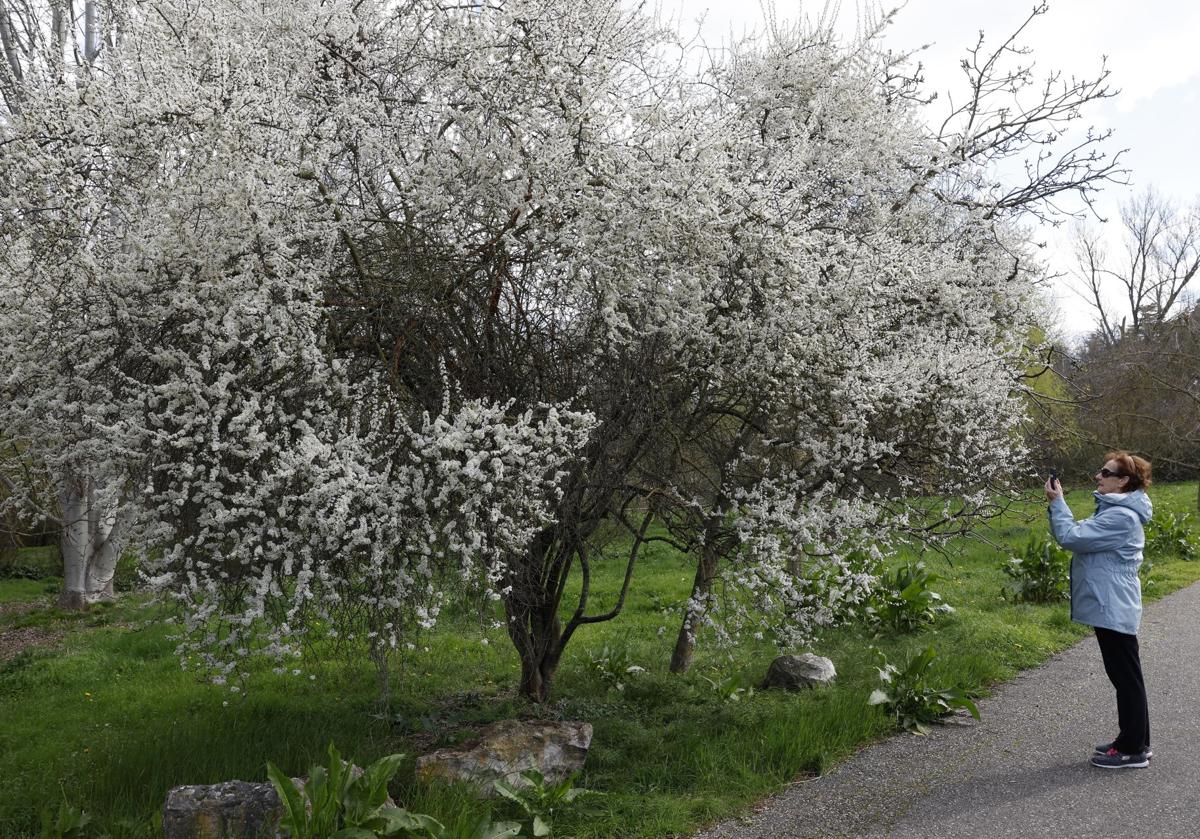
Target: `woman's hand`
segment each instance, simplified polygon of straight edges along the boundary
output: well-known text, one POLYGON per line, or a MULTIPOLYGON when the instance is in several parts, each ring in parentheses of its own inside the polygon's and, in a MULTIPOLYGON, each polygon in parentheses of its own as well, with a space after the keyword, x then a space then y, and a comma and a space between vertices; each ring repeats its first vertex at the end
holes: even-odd
POLYGON ((1056 482, 1053 478, 1047 478, 1044 488, 1047 500, 1051 502, 1054 500, 1063 496, 1063 491, 1060 483, 1056 482))

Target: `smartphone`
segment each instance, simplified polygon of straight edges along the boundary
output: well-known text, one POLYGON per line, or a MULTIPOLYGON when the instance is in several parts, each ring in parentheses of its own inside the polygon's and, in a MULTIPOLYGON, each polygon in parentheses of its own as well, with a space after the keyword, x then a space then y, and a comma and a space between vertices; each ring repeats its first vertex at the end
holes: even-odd
POLYGON ((1057 470, 1051 468, 1049 477, 1052 486, 1060 486, 1060 483, 1058 475, 1057 470))

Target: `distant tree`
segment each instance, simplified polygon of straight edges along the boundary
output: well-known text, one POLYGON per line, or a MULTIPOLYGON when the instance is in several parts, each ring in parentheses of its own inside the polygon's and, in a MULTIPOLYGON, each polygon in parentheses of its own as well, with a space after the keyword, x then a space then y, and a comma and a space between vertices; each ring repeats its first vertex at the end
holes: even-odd
POLYGON ((1189 296, 1200 267, 1200 204, 1184 210, 1149 187, 1139 195, 1123 203, 1120 209, 1120 240, 1114 248, 1109 245, 1103 229, 1080 225, 1075 232, 1076 265, 1074 275, 1095 316, 1097 338, 1109 347, 1130 336, 1145 337, 1155 332, 1183 307, 1190 307, 1194 298, 1189 296))
POLYGON ((1137 448, 1155 462, 1157 471, 1165 477, 1193 477, 1200 469, 1200 388, 1196 374, 1200 367, 1200 324, 1194 289, 1200 262, 1200 205, 1184 210, 1151 188, 1121 205, 1119 237, 1115 242, 1095 227, 1079 227, 1075 235, 1077 263, 1074 275, 1094 314, 1096 327, 1074 358, 1060 367, 1079 406, 1079 425, 1097 446, 1137 448))

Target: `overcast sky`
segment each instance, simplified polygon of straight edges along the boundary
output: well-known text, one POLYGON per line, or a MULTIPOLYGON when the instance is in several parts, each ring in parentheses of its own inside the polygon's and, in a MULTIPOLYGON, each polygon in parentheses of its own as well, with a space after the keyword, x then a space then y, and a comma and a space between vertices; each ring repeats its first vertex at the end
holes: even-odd
MULTIPOLYGON (((1113 151, 1129 148, 1122 160, 1131 173, 1132 187, 1109 186, 1098 207, 1115 221, 1117 203, 1147 185, 1185 204, 1200 200, 1200 2, 1183 0, 1050 0, 1050 9, 1027 29, 1021 41, 1031 49, 1037 71, 1063 70, 1066 75, 1095 76, 1106 55, 1112 87, 1122 91, 1115 98, 1099 104, 1083 115, 1083 122, 1115 131, 1107 146, 1113 151)), ((946 93, 961 89, 960 59, 982 30, 989 43, 998 44, 1028 18, 1034 0, 908 0, 885 35, 885 44, 897 50, 930 45, 920 54, 929 90, 940 92, 944 107, 946 93)), ((665 14, 677 13, 684 30, 694 30, 700 17, 705 19, 699 31, 710 46, 762 25, 764 8, 755 0, 661 0, 665 14)), ((1090 314, 1079 298, 1061 287, 1057 292, 1062 326, 1071 335, 1088 330, 1090 314)), ((820 16, 824 3, 785 1, 774 4, 774 14, 780 19, 820 16)), ((1069 264, 1064 231, 1044 233, 1053 261, 1061 271, 1069 264)), ((838 27, 852 35, 856 28, 861 3, 847 0, 839 5, 838 27)), ((884 3, 884 8, 893 8, 900 3, 884 3)))

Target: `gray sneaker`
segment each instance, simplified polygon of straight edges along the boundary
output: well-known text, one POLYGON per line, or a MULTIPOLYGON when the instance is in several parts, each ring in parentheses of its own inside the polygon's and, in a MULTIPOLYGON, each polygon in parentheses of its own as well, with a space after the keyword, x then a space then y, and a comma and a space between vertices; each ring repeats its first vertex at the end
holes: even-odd
MULTIPOLYGON (((1094 753, 1097 755, 1104 755, 1115 748, 1115 741, 1105 742, 1094 746, 1094 753)), ((1147 759, 1151 759, 1153 756, 1153 752, 1151 749, 1147 748, 1144 752, 1147 759)))
POLYGON ((1149 766, 1150 760, 1144 751, 1133 755, 1120 752, 1111 748, 1105 755, 1094 754, 1090 760, 1091 765, 1101 768, 1110 769, 1144 768, 1149 766))

